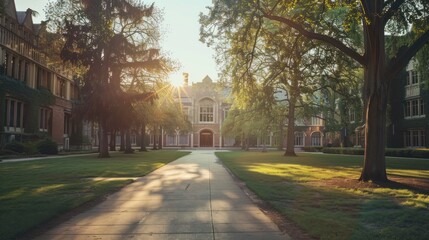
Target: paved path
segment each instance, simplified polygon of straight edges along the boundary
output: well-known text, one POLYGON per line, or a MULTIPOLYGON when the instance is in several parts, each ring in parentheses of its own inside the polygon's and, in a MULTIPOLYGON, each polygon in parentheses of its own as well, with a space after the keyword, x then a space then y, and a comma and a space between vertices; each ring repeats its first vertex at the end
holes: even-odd
POLYGON ((149 174, 124 188, 120 191, 108 197, 108 199, 92 209, 80 214, 43 235, 38 239, 145 239, 151 240, 178 239, 218 240, 241 239, 250 240, 263 239, 267 240, 290 239, 288 235, 281 233, 278 228, 259 208, 254 205, 248 197, 235 183, 229 174, 216 158, 213 151, 207 150, 203 151, 194 151, 189 155, 181 158, 149 174))

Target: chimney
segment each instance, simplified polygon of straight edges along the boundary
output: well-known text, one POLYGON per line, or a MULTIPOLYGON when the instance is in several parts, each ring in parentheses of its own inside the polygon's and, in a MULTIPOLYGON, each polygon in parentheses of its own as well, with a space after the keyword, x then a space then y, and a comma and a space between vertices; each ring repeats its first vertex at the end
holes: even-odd
POLYGON ((188 86, 188 81, 189 73, 184 72, 182 73, 184 82, 184 86, 188 86))

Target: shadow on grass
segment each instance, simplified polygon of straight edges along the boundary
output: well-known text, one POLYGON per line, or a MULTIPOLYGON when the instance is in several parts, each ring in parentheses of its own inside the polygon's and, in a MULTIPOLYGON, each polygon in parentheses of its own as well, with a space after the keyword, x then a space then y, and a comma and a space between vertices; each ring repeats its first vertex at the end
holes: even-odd
MULTIPOLYGON (((423 219, 429 219, 429 199, 426 189, 399 181, 396 177, 391 183, 370 183, 357 187, 353 178, 358 176, 360 168, 355 167, 360 157, 345 158, 319 155, 306 155, 293 159, 273 154, 217 153, 219 158, 260 197, 269 203, 286 217, 314 237, 324 239, 429 239, 429 222, 423 219), (349 178, 350 182, 346 185, 327 183, 326 182, 349 178)), ((429 162, 420 162, 421 165, 412 167, 413 171, 419 169, 427 169, 429 162)), ((393 160, 393 167, 399 170, 403 163, 396 164, 393 160)))

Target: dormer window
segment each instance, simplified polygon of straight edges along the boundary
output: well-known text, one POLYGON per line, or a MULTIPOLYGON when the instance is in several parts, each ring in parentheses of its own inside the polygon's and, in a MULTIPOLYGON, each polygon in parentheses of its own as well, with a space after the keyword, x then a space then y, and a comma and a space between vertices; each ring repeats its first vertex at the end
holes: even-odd
POLYGON ((412 71, 407 72, 406 86, 407 85, 414 85, 419 84, 419 75, 417 71, 412 70, 412 71))

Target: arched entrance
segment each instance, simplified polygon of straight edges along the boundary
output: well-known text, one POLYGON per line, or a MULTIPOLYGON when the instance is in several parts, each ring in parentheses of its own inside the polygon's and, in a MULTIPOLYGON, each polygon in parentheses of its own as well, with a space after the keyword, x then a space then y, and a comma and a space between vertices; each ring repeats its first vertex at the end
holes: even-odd
POLYGON ((200 132, 200 147, 213 147, 213 132, 211 130, 205 129, 200 132))

